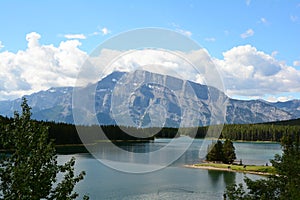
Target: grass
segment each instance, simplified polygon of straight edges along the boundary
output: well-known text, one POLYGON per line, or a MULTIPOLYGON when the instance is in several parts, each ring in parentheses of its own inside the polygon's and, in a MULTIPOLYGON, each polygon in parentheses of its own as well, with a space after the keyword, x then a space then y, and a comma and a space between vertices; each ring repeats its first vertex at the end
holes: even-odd
POLYGON ((252 165, 248 165, 245 167, 242 165, 235 165, 216 163, 202 163, 200 164, 195 164, 196 167, 206 167, 215 168, 215 170, 220 169, 225 169, 238 172, 250 173, 265 174, 276 174, 275 168, 271 166, 262 166, 252 165), (230 165, 230 169, 229 167, 230 165))

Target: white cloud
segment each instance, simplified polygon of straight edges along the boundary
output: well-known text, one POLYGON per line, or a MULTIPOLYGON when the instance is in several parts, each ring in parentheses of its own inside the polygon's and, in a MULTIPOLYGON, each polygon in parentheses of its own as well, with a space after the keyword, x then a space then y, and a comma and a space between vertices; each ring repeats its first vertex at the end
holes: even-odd
POLYGON ((192 32, 188 31, 189 30, 177 29, 177 33, 178 32, 186 36, 191 37, 192 36, 192 32))
POLYGON ((102 34, 105 35, 109 34, 110 32, 110 30, 109 30, 105 27, 101 29, 102 34))
POLYGON ((2 42, 1 40, 0 42, 0 49, 1 49, 5 47, 2 42))
POLYGON ((16 53, 8 52, 8 51, 0 53, 0 72, 1 70, 0 79, 0 99, 9 99, 19 97, 24 94, 28 94, 56 86, 67 86, 74 85, 76 80, 77 74, 80 68, 87 56, 87 54, 78 48, 82 44, 76 40, 69 40, 60 43, 58 47, 51 45, 40 45, 39 40, 41 36, 37 32, 33 32, 26 35, 27 45, 29 47, 25 50, 20 50, 16 53))
POLYGON ((293 66, 298 67, 300 66, 300 60, 295 61, 293 62, 293 66))
MULTIPOLYGON (((113 71, 119 71, 130 72, 139 69, 145 69, 152 72, 156 73, 167 74, 185 79, 192 80, 196 81, 197 79, 195 70, 190 63, 186 62, 184 58, 188 58, 194 62, 198 61, 194 59, 205 59, 202 54, 208 54, 202 50, 192 52, 188 53, 178 52, 172 52, 161 50, 151 50, 153 49, 137 50, 127 51, 125 52, 107 49, 103 49, 98 57, 92 57, 88 60, 92 65, 87 66, 92 68, 86 71, 90 71, 97 70, 90 74, 98 74, 103 73, 103 76, 107 75, 113 71), (181 71, 184 67, 185 71, 181 71), (97 69, 92 67, 97 66, 97 69), (111 63, 112 59, 114 61, 111 63)), ((89 77, 88 80, 100 77, 96 76, 94 77, 89 77)))
POLYGON ((83 34, 65 34, 64 37, 68 39, 86 39, 86 36, 83 34))
POLYGON ((31 33, 26 35, 26 39, 28 43, 27 45, 29 49, 30 48, 39 47, 39 40, 41 36, 37 33, 35 32, 31 32, 31 33))
POLYGON ((221 89, 222 89, 223 85, 220 77, 217 76, 217 72, 211 59, 208 53, 205 49, 200 49, 196 51, 189 52, 169 51, 147 49, 143 50, 134 50, 127 52, 116 51, 105 49, 97 56, 89 58, 88 66, 86 64, 84 71, 86 72, 81 75, 80 85, 86 84, 90 81, 94 82, 99 79, 99 73, 103 76, 107 75, 115 70, 128 72, 140 69, 151 71, 155 73, 167 74, 173 76, 186 80, 190 80, 204 84, 212 85, 221 89), (190 62, 197 66, 197 68, 194 67, 190 62), (198 76, 200 72, 202 76, 198 76), (187 60, 191 61, 187 62, 187 60))
POLYGON ((97 28, 97 31, 94 31, 94 32, 87 35, 91 36, 96 36, 101 34, 102 35, 107 35, 111 33, 111 29, 110 31, 109 29, 105 27, 101 28, 99 25, 97 28))
POLYGON ((218 67, 219 67, 224 79, 225 87, 230 96, 250 96, 255 97, 259 96, 262 97, 266 94, 277 94, 285 92, 300 92, 300 71, 277 60, 274 57, 256 49, 257 48, 248 45, 231 48, 229 51, 223 53, 224 59, 221 60, 217 59, 214 60, 218 67))
POLYGON ((251 2, 251 0, 246 0, 246 5, 249 6, 251 2))
MULTIPOLYGON (((282 93, 296 92, 300 92, 300 71, 295 68, 277 60, 274 55, 270 55, 258 50, 251 45, 237 46, 223 53, 223 59, 212 58, 205 49, 189 52, 144 50, 125 52, 116 50, 104 49, 96 56, 89 58, 88 62, 85 62, 88 57, 87 53, 79 49, 81 43, 77 40, 69 40, 61 42, 58 46, 40 44, 39 40, 41 36, 37 33, 33 32, 26 35, 26 39, 28 43, 28 48, 24 50, 20 50, 16 53, 6 51, 0 53, 0 99, 11 99, 52 87, 63 86, 74 86, 79 72, 83 69, 83 73, 81 73, 82 81, 78 84, 83 84, 99 80, 100 75, 106 75, 110 73, 115 69, 125 71, 141 68, 158 73, 162 73, 171 75, 205 84, 212 85, 222 89, 222 82, 215 74, 221 74, 227 94, 231 96, 241 96, 253 98, 271 96, 276 96, 282 93), (197 70, 189 64, 186 60, 190 61, 198 66, 197 70)), ((295 61, 293 66, 300 66, 300 61, 295 61)))
POLYGON ((248 29, 248 30, 240 35, 242 39, 243 38, 244 39, 250 37, 254 35, 254 31, 252 29, 248 29))

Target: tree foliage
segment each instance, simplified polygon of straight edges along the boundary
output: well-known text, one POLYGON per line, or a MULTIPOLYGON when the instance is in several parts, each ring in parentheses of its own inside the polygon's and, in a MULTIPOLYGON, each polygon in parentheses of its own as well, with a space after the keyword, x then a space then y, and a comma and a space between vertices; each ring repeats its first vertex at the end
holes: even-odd
POLYGON ((231 164, 236 159, 235 148, 231 140, 226 139, 223 146, 223 155, 224 157, 223 162, 227 164, 231 164))
POLYGON ((245 182, 247 186, 247 189, 244 188, 242 184, 236 185, 236 184, 226 187, 226 193, 229 199, 240 200, 270 200, 268 199, 277 200, 286 200, 284 199, 292 200, 300 198, 300 157, 300 152, 299 133, 297 134, 288 134, 283 137, 281 143, 282 141, 283 155, 275 155, 275 158, 271 162, 275 169, 276 169, 277 175, 271 175, 266 179, 262 179, 254 181, 246 177, 245 182))
POLYGON ((206 160, 208 161, 212 161, 221 162, 228 164, 232 163, 236 158, 235 149, 231 140, 226 139, 224 143, 224 144, 219 140, 208 147, 208 152, 206 156, 206 160))
POLYGON ((31 120, 31 109, 28 105, 26 99, 23 99, 22 108, 22 115, 15 111, 13 121, 2 128, 0 142, 2 147, 11 151, 11 153, 2 153, 0 160, 0 199, 22 200, 55 199, 62 199, 67 200, 74 199, 79 195, 73 191, 75 184, 84 178, 85 172, 75 175, 74 170, 75 161, 73 157, 69 162, 62 165, 58 164, 54 143, 49 140, 47 127, 40 123, 31 120), (63 177, 59 183, 57 180, 59 175, 63 177))
POLYGON ((206 159, 207 161, 211 161, 222 162, 223 160, 223 145, 221 141, 219 139, 217 142, 213 142, 208 148, 208 154, 206 155, 206 159))
POLYGON ((300 125, 295 125, 282 124, 284 125, 276 124, 232 124, 228 125, 224 125, 221 135, 222 138, 226 138, 231 140, 256 141, 273 141, 280 142, 281 138, 286 135, 299 133, 300 131, 300 125))

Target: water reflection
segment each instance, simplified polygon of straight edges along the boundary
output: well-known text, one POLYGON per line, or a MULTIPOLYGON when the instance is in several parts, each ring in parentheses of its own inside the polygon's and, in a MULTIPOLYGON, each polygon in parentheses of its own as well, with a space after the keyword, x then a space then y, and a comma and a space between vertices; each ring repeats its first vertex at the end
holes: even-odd
POLYGON ((214 170, 207 170, 208 176, 210 181, 212 185, 212 186, 216 187, 220 181, 221 175, 222 177, 222 172, 221 172, 214 170))
POLYGON ((223 175, 223 180, 226 186, 230 185, 235 183, 236 177, 236 173, 232 172, 224 172, 223 175))
POLYGON ((229 185, 234 184, 236 180, 236 173, 232 172, 220 171, 213 170, 209 170, 207 171, 209 179, 213 187, 218 187, 221 181, 223 181, 225 186, 225 187, 229 185))

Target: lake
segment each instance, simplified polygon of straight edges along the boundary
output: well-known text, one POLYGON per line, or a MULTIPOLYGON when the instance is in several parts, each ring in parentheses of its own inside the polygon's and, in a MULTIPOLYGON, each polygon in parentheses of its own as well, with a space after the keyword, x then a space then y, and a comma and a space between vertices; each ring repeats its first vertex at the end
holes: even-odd
MULTIPOLYGON (((58 155, 59 162, 64 162, 68 160, 73 156, 76 158, 76 170, 79 171, 85 170, 87 174, 84 180, 76 185, 76 190, 82 195, 86 194, 92 199, 177 199, 203 199, 216 200, 222 199, 225 187, 229 184, 242 182, 245 174, 241 173, 201 170, 203 169, 192 169, 183 167, 184 164, 191 164, 200 162, 201 148, 206 141, 200 139, 196 139, 191 142, 190 138, 182 137, 174 140, 168 139, 158 139, 153 142, 147 143, 130 143, 118 145, 122 151, 117 150, 111 146, 104 143, 99 145, 93 155, 89 154, 58 155), (174 162, 166 167, 165 166, 169 161, 170 156, 182 151, 182 148, 186 151, 174 162), (150 156, 145 156, 147 152, 155 152, 159 153, 155 154, 160 159, 154 159, 150 156), (105 166, 111 162, 115 163, 111 166, 123 166, 115 169, 105 166), (128 173, 123 171, 137 170, 137 172, 152 171, 145 173, 128 173), (167 145, 171 146, 164 152, 159 151, 167 145), (190 144, 188 150, 182 147, 186 144, 190 144), (129 153, 134 152, 134 154, 129 153), (168 162, 163 161, 168 160, 168 162)), ((235 142, 234 145, 236 149, 237 159, 242 159, 244 164, 249 164, 264 165, 272 159, 276 153, 281 153, 280 143, 247 142, 235 142)), ((247 174, 247 176, 253 179, 263 178, 260 176, 247 174)))

